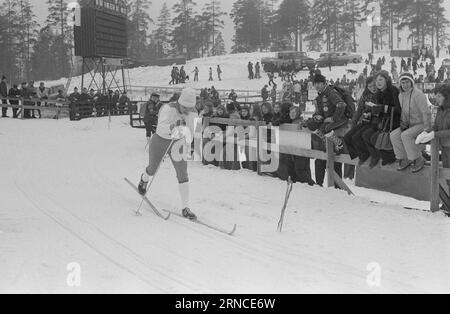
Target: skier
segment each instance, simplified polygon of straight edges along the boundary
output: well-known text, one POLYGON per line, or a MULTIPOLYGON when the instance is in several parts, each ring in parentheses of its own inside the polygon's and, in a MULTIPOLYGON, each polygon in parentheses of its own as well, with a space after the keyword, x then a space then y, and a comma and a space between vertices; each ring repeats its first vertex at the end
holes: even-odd
POLYGON ((261 67, 260 68, 260 64, 258 61, 255 66, 255 78, 257 79, 261 79, 260 69, 261 67))
POLYGON ((160 110, 158 123, 155 135, 151 138, 149 146, 150 161, 148 166, 142 174, 138 188, 141 195, 146 195, 148 185, 156 174, 160 164, 163 160, 165 152, 169 155, 176 172, 179 185, 179 190, 181 201, 182 215, 186 218, 192 220, 197 220, 196 216, 189 208, 189 181, 187 163, 186 158, 178 158, 172 154, 180 154, 178 149, 173 151, 173 147, 180 141, 184 140, 189 141, 190 136, 193 132, 194 120, 197 116, 195 109, 196 101, 196 90, 189 88, 185 88, 182 92, 178 101, 163 105, 160 110))
POLYGON ((252 80, 254 79, 253 64, 251 61, 249 62, 247 68, 248 66, 249 79, 252 80))
MULTIPOLYGON (((7 98, 8 96, 8 89, 6 81, 7 78, 4 76, 2 76, 2 79, 0 85, 0 97, 3 98, 7 98)), ((6 105, 5 106, 5 107, 2 107, 2 116, 3 118, 8 117, 7 114, 8 107, 6 107, 7 104, 7 100, 3 99, 2 100, 2 104, 6 105)))

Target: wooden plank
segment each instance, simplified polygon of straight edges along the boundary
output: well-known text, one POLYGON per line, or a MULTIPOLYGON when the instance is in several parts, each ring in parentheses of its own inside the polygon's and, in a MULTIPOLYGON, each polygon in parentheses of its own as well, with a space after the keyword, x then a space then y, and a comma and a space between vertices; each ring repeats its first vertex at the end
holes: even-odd
POLYGON ((431 144, 431 174, 430 178, 431 180, 430 209, 433 213, 439 211, 439 164, 439 139, 434 139, 431 144))
POLYGON ((351 189, 348 186, 340 177, 336 172, 337 171, 333 170, 335 182, 338 186, 339 187, 344 190, 350 195, 355 195, 351 189))
POLYGON ((329 188, 335 186, 334 165, 335 160, 334 145, 327 137, 326 141, 327 159, 327 178, 328 183, 327 183, 329 188))

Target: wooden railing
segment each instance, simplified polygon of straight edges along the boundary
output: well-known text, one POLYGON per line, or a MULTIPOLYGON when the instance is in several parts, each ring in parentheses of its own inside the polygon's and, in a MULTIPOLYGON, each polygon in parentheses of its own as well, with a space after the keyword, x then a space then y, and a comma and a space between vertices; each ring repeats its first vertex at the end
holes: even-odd
POLYGON ((21 119, 25 119, 25 110, 39 110, 54 111, 55 117, 59 119, 63 111, 69 111, 69 102, 65 101, 54 100, 48 99, 40 99, 32 98, 34 99, 20 98, 14 98, 9 97, 5 98, 0 98, 0 107, 4 107, 8 108, 17 109, 21 119), (18 103, 17 105, 11 104, 11 101, 18 103), (9 102, 5 104, 4 101, 9 102), (34 105, 30 105, 31 102, 34 105))
MULTIPOLYGON (((352 160, 348 154, 336 155, 334 149, 333 143, 327 139, 325 152, 316 150, 297 147, 293 145, 267 144, 269 149, 274 152, 327 161, 327 183, 328 187, 338 186, 350 194, 355 195, 352 191, 334 170, 334 163, 337 162, 344 164, 358 166, 359 160, 352 160)), ((436 139, 431 142, 431 166, 427 166, 420 172, 415 174, 424 178, 424 182, 429 182, 430 196, 430 211, 435 212, 440 210, 439 206, 441 201, 447 206, 450 206, 450 198, 441 184, 450 179, 450 169, 441 167, 439 156, 439 141, 436 139)), ((208 127, 211 123, 229 126, 255 127, 258 131, 256 133, 256 141, 247 142, 249 146, 256 150, 258 167, 258 174, 262 175, 261 170, 261 161, 260 157, 261 151, 260 137, 262 133, 262 129, 267 127, 264 122, 206 118, 203 122, 203 128, 208 127)), ((399 174, 395 166, 386 166, 382 168, 399 174)), ((312 133, 307 130, 288 131, 284 130, 283 132, 297 132, 312 133)), ((229 142, 235 142, 231 138, 229 142)), ((368 167, 366 164, 360 167, 368 167)))

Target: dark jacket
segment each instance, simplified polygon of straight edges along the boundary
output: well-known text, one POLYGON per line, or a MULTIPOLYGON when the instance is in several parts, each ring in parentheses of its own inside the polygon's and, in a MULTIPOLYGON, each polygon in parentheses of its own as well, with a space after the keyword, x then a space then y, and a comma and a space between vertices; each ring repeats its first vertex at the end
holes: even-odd
POLYGON ((327 86, 323 92, 319 94, 315 101, 317 102, 316 113, 313 115, 320 115, 325 119, 329 118, 333 118, 333 121, 336 122, 346 119, 345 114, 345 110, 347 105, 338 92, 331 86, 327 86), (323 101, 325 96, 329 102, 325 103, 323 101))
POLYGON ((400 127, 401 109, 399 98, 399 91, 397 87, 391 85, 384 91, 380 91, 376 94, 375 99, 378 106, 372 109, 372 113, 374 117, 373 123, 377 123, 380 124, 386 118, 390 117, 393 109, 394 111, 394 116, 393 131, 399 127, 400 127))
POLYGON ((371 117, 372 109, 366 105, 367 102, 371 102, 375 103, 376 101, 376 94, 374 94, 367 89, 363 92, 363 93, 358 103, 357 109, 352 119, 352 125, 355 126, 361 123, 363 119, 363 114, 369 114, 371 119, 371 117))
POLYGON ((450 147, 450 106, 446 106, 444 107, 440 107, 438 110, 435 121, 434 128, 435 133, 435 137, 440 139, 440 145, 446 147, 450 147))
POLYGON ((6 82, 2 81, 0 84, 0 96, 4 97, 8 97, 8 90, 6 82))

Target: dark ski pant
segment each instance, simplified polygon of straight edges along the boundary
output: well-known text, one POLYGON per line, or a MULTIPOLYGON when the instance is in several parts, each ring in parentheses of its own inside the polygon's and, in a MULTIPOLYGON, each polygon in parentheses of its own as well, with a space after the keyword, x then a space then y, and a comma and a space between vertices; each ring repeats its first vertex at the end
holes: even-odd
POLYGON ((385 163, 391 164, 395 162, 396 160, 395 153, 392 151, 381 151, 376 149, 375 146, 379 133, 379 132, 376 128, 372 128, 363 132, 362 137, 366 145, 370 155, 374 160, 380 160, 380 159, 385 163))
MULTIPOLYGON (((7 116, 7 112, 8 108, 6 107, 2 107, 2 117, 6 117, 7 116)), ((7 101, 6 100, 2 100, 2 104, 7 105, 7 101)))
MULTIPOLYGON (((323 160, 315 160, 315 173, 316 183, 321 186, 323 186, 327 165, 327 161, 323 160)), ((334 169, 337 174, 338 174, 341 179, 342 177, 342 163, 337 163, 337 161, 334 165, 334 169)), ((335 188, 338 188, 337 184, 335 188)))
POLYGON ((364 140, 363 137, 364 132, 369 131, 375 127, 369 124, 360 124, 350 130, 344 137, 344 141, 347 149, 351 158, 354 159, 358 158, 365 161, 370 157, 370 153, 364 140))
POLYGON ((310 159, 303 157, 284 154, 280 154, 279 167, 277 174, 280 179, 286 182, 290 176, 292 180, 295 184, 297 182, 309 184, 311 186, 316 185, 312 178, 310 164, 310 159))
POLYGON ((147 174, 150 176, 154 176, 156 173, 160 164, 165 156, 165 152, 169 149, 168 153, 174 166, 179 184, 187 183, 189 180, 187 169, 187 160, 183 158, 178 157, 181 156, 181 152, 174 151, 173 146, 178 147, 178 145, 174 145, 170 148, 172 141, 161 137, 157 134, 154 134, 150 141, 149 148, 149 165, 146 169, 147 174), (179 156, 173 156, 174 153, 179 156))

